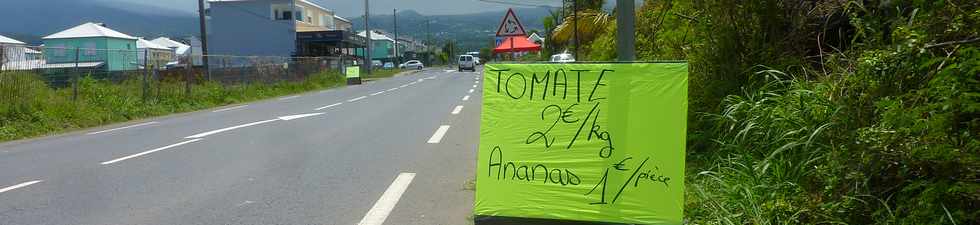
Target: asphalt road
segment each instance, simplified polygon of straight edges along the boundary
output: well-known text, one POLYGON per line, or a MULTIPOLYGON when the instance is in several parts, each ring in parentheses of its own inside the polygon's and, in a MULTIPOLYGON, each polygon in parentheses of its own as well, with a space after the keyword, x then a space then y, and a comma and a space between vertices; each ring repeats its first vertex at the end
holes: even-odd
POLYGON ((0 144, 0 224, 383 224, 469 224, 474 192, 465 189, 474 176, 478 136, 481 93, 480 72, 461 72, 428 69, 422 72, 340 88, 97 128, 49 137, 0 144))

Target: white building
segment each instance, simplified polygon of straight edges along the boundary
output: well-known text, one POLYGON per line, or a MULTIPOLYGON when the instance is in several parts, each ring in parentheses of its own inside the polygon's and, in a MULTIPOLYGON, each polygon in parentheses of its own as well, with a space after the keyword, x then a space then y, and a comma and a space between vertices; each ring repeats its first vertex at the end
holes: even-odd
POLYGON ((20 69, 28 64, 28 60, 27 56, 32 52, 29 51, 37 52, 26 47, 26 43, 10 38, 0 35, 0 52, 3 52, 0 55, 0 70, 13 69, 20 69))
POLYGON ((174 66, 178 65, 181 58, 185 58, 189 56, 191 46, 171 39, 166 37, 160 37, 149 41, 158 45, 169 48, 173 54, 173 58, 166 64, 169 66, 174 66))
POLYGON ((145 67, 149 65, 156 66, 163 66, 169 62, 174 61, 174 55, 173 51, 169 48, 146 40, 142 38, 138 38, 136 45, 137 47, 137 62, 141 67, 145 67), (149 55, 149 58, 146 57, 149 55))

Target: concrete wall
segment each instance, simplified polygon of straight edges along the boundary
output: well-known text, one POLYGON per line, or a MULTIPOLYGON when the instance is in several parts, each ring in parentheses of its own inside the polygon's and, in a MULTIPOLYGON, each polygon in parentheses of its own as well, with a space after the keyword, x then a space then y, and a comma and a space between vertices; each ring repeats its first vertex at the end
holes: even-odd
POLYGON ((295 53, 296 27, 295 20, 275 20, 272 14, 271 4, 291 4, 293 0, 257 0, 249 1, 210 2, 210 19, 209 54, 216 55, 265 56, 290 56, 295 53))

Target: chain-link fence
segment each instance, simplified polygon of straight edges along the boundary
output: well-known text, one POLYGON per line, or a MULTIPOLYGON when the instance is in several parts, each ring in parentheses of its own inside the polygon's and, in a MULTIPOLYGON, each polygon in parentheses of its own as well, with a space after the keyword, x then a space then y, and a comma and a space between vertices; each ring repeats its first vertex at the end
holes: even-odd
POLYGON ((207 56, 208 66, 204 65, 201 55, 176 55, 173 50, 155 49, 144 49, 128 50, 45 46, 6 45, 0 44, 0 104, 13 102, 36 101, 49 95, 70 96, 71 101, 77 101, 81 98, 100 98, 109 95, 150 100, 168 97, 190 96, 194 94, 194 87, 204 85, 210 88, 234 89, 250 85, 257 85, 288 81, 303 81, 311 76, 339 68, 349 63, 335 57, 269 57, 213 55, 207 56), (107 85, 112 86, 111 90, 96 90, 107 85))

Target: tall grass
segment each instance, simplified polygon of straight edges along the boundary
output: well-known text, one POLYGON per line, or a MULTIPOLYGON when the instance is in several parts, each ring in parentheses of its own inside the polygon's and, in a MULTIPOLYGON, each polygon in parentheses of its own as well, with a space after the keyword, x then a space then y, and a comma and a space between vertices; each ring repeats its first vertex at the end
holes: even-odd
POLYGON ((72 88, 55 88, 48 86, 41 77, 33 73, 17 72, 7 72, 0 74, 0 97, 4 100, 0 105, 0 142, 44 135, 82 128, 161 115, 198 110, 224 105, 313 90, 340 86, 344 84, 344 77, 335 71, 324 71, 297 82, 281 81, 277 82, 228 85, 215 82, 206 82, 193 84, 189 95, 184 93, 185 83, 175 80, 167 80, 150 84, 145 96, 143 80, 135 79, 124 80, 120 84, 85 76, 78 80, 78 100, 72 100, 72 88))
POLYGON ((767 70, 757 74, 765 76, 766 83, 759 88, 747 91, 742 95, 731 95, 723 100, 725 107, 721 114, 704 114, 704 119, 714 121, 715 126, 711 132, 718 135, 714 140, 717 147, 711 154, 699 160, 707 162, 691 172, 689 205, 694 204, 694 218, 714 224, 798 224, 815 220, 829 220, 826 215, 806 210, 808 205, 819 204, 807 193, 814 190, 806 190, 814 182, 809 178, 828 174, 818 168, 832 152, 823 140, 828 134, 828 129, 834 126, 833 118, 839 110, 820 91, 819 87, 794 79, 779 71, 767 70))

